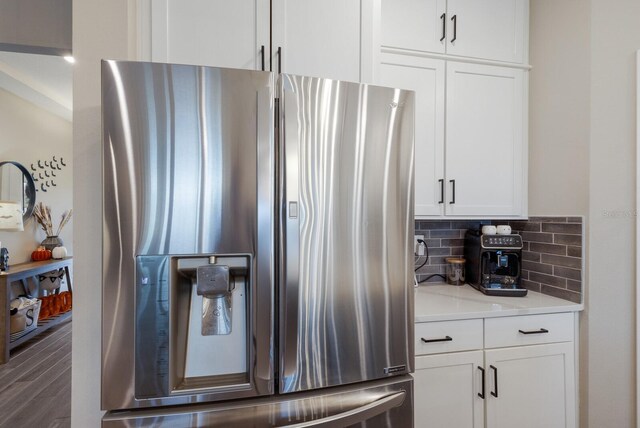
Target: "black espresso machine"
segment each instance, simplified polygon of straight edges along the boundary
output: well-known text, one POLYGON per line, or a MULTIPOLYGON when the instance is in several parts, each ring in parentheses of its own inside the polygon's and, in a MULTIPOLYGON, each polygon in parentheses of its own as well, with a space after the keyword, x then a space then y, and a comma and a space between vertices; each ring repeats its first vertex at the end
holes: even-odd
POLYGON ((464 254, 466 261, 466 280, 472 286, 487 295, 502 296, 523 296, 527 295, 527 289, 521 286, 522 237, 516 234, 502 235, 495 235, 482 234, 480 230, 471 229, 466 231, 465 238, 464 254))

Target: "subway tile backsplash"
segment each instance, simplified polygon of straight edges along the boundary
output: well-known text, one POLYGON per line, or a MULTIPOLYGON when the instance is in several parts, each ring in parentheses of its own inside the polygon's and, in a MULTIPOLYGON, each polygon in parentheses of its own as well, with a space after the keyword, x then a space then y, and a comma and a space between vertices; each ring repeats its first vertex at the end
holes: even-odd
MULTIPOLYGON (((583 281, 582 273, 583 259, 582 252, 584 236, 583 231, 583 218, 575 215, 565 217, 531 217, 527 220, 513 220, 509 221, 499 220, 463 221, 429 220, 416 220, 415 225, 415 233, 425 236, 430 255, 428 263, 417 272, 418 281, 421 281, 434 274, 445 275, 446 257, 463 255, 464 247, 464 235, 467 229, 487 224, 509 224, 514 232, 521 235, 523 239, 522 283, 527 289, 579 303, 582 301, 583 281)), ((425 282, 443 282, 442 277, 432 277, 425 282)), ((420 266, 425 258, 416 258, 416 266, 420 266)))

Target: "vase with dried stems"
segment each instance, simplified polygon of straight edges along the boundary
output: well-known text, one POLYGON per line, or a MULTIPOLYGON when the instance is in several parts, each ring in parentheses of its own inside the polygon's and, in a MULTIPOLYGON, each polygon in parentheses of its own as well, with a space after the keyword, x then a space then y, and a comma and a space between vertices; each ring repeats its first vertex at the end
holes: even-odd
POLYGON ((51 208, 41 203, 36 204, 34 208, 33 214, 37 222, 41 227, 47 236, 41 243, 46 249, 51 250, 56 247, 63 245, 63 242, 59 235, 63 228, 69 221, 72 215, 72 209, 64 212, 59 223, 57 228, 54 233, 53 223, 51 215, 51 208))

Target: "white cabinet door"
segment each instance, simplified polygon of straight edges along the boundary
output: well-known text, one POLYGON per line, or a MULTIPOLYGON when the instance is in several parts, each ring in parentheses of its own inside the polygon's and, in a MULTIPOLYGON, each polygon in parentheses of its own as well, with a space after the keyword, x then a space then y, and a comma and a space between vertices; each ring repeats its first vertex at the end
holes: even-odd
POLYGON ((482 371, 478 368, 483 366, 483 351, 472 351, 447 354, 441 354, 417 357, 415 358, 416 369, 414 375, 414 426, 418 428, 441 427, 470 428, 479 428, 484 426, 484 401, 478 394, 482 392, 482 371))
POLYGON ((446 43, 446 27, 447 23, 446 14, 446 0, 381 0, 381 43, 383 47, 387 47, 439 53, 445 53, 446 43))
POLYGON ((526 62, 528 55, 528 36, 529 0, 381 0, 381 32, 380 41, 382 47, 402 49, 516 63, 526 62))
POLYGON ((522 70, 508 68, 447 61, 446 130, 445 168, 447 184, 446 212, 451 215, 470 216, 524 215, 523 199, 526 195, 525 183, 527 171, 524 154, 526 139, 523 122, 525 118, 524 96, 526 89, 522 70))
POLYGON ((447 12, 448 28, 448 41, 446 50, 448 54, 492 60, 521 63, 525 60, 527 53, 529 0, 448 0, 447 12))
POLYGON ((575 391, 573 342, 506 348, 485 351, 486 385, 487 392, 486 407, 486 416, 487 426, 491 428, 574 428, 576 423, 575 414, 575 391))
POLYGON ((444 151, 445 67, 445 61, 404 55, 382 53, 377 82, 381 85, 413 90, 416 92, 415 103, 415 217, 443 215, 443 207, 444 151))
POLYGON ((264 46, 265 69, 269 70, 269 3, 259 0, 182 0, 178 1, 160 0, 153 0, 151 7, 151 55, 153 61, 260 70, 262 66, 262 47, 264 46))
POLYGON ((272 31, 272 70, 278 72, 358 82, 360 78, 361 50, 361 2, 357 0, 273 0, 272 31))

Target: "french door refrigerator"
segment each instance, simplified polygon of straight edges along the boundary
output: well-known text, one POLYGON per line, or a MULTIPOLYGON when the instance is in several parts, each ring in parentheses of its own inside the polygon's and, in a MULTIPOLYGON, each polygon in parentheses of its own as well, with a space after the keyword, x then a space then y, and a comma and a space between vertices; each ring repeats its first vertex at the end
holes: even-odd
POLYGON ((339 81, 266 72, 144 62, 102 61, 103 151, 102 403, 104 427, 303 426, 412 427, 413 305, 413 92, 339 81))

